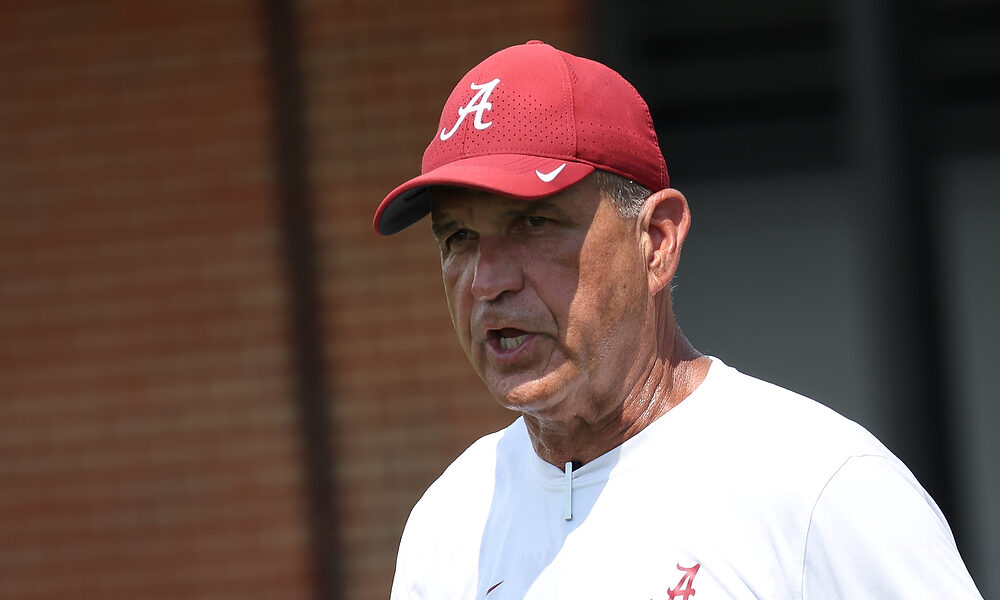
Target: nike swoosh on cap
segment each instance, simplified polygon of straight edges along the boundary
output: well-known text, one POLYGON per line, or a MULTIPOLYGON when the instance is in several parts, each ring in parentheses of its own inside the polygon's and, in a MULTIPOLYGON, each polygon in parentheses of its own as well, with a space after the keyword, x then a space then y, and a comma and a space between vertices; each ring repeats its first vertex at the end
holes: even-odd
POLYGON ((552 181, 556 178, 566 165, 566 163, 564 163, 552 171, 547 173, 543 173, 536 169, 535 172, 540 180, 547 183, 552 181))

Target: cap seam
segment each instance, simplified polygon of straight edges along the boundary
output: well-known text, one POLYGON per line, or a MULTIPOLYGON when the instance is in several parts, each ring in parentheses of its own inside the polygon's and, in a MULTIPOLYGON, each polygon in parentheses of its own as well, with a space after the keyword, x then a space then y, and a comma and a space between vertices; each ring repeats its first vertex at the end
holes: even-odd
POLYGON ((568 101, 568 106, 571 117, 571 122, 573 130, 573 144, 572 153, 574 157, 579 157, 579 129, 577 125, 577 119, 575 101, 575 90, 572 84, 569 71, 570 70, 567 58, 557 49, 552 47, 562 67, 561 73, 565 99, 568 101))

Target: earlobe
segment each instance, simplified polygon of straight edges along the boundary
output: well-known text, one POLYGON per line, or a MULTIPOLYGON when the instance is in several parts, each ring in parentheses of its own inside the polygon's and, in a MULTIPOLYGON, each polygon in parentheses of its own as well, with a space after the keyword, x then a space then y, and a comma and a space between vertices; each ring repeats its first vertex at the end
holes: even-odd
POLYGON ((667 188, 651 195, 647 200, 640 215, 639 222, 646 257, 650 294, 655 295, 668 286, 677 269, 681 248, 690 225, 691 217, 688 205, 684 196, 677 189, 667 188))

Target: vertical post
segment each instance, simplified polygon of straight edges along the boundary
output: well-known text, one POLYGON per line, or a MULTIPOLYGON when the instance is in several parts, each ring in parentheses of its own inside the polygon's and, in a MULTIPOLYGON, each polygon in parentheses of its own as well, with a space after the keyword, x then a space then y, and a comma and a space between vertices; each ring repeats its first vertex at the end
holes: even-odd
POLYGON ((336 516, 333 477, 333 453, 327 405, 327 387, 324 374, 322 327, 319 313, 312 218, 306 170, 307 158, 303 118, 304 106, 298 61, 300 53, 295 2, 288 0, 262 0, 262 16, 266 30, 273 109, 275 160, 286 267, 290 295, 297 408, 302 439, 302 456, 307 488, 307 529, 310 537, 317 599, 332 600, 341 596, 338 554, 335 532, 336 516))
POLYGON ((858 216, 865 223, 866 255, 872 308, 871 323, 879 407, 874 407, 886 431, 878 433, 910 467, 956 526, 951 472, 949 359, 942 316, 941 241, 933 214, 945 209, 934 202, 934 172, 942 167, 930 155, 933 127, 925 82, 918 26, 922 5, 896 0, 849 0, 839 3, 851 133, 849 148, 860 183, 856 191, 845 184, 844 194, 862 194, 858 216))

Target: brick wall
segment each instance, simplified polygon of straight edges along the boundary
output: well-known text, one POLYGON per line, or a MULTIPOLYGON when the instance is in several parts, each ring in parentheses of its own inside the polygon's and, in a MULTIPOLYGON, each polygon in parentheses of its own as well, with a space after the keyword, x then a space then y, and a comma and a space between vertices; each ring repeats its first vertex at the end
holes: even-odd
POLYGON ((0 598, 308 598, 299 444, 290 392, 285 287, 274 215, 268 117, 269 95, 255 2, 236 1, 184 2, 106 1, 3 3, 0 13, 0 463, 0 598))
MULTIPOLYGON (((296 409, 289 295, 274 169, 266 31, 257 1, 46 0, 0 4, 0 599, 125 598, 313 598, 305 479, 296 409)), ((452 0, 421 3, 419 11, 390 0, 299 2, 309 179, 314 208, 335 467, 337 527, 345 599, 387 598, 398 538, 408 511, 430 481, 471 441, 513 419, 488 397, 457 346, 446 311, 435 250, 425 223, 387 240, 370 232, 373 209, 388 190, 415 172, 449 90, 467 69, 496 49, 536 38, 582 52, 582 17, 571 1, 509 0, 500 7, 452 0)))

